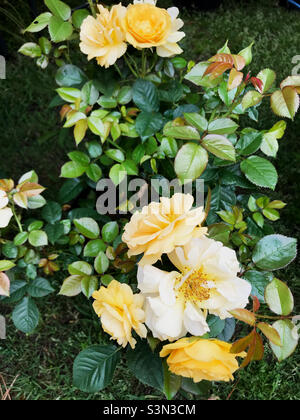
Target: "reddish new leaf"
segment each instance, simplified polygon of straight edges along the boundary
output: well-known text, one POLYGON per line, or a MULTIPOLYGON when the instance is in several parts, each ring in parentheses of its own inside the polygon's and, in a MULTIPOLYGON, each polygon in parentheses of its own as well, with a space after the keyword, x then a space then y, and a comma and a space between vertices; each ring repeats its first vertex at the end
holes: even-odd
POLYGON ((228 312, 232 315, 237 319, 246 323, 254 327, 256 320, 255 314, 245 309, 236 309, 228 312))

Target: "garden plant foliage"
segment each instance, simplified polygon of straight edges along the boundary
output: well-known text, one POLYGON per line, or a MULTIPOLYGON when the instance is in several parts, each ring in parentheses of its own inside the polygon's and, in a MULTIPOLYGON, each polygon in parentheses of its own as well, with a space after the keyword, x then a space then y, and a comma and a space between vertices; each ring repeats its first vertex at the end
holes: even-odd
POLYGON ((45 201, 37 173, 29 171, 16 182, 11 179, 0 179, 0 226, 1 230, 0 297, 2 303, 14 304, 12 319, 16 328, 29 334, 38 326, 41 316, 36 301, 58 292, 57 299, 66 299, 80 295, 94 304, 90 316, 99 315, 97 327, 109 335, 112 341, 106 345, 96 343, 80 352, 74 362, 73 375, 74 385, 84 392, 98 392, 110 383, 122 352, 128 367, 142 383, 159 390, 170 400, 181 390, 197 394, 202 392, 201 381, 230 381, 237 370, 263 358, 265 346, 269 346, 280 362, 292 354, 298 343, 297 320, 292 292, 286 283, 276 277, 276 271, 284 268, 296 258, 296 239, 276 233, 275 224, 285 203, 278 198, 270 199, 268 190, 275 191, 278 175, 272 158, 276 157, 288 120, 295 119, 299 106, 300 76, 288 76, 278 84, 274 70, 262 69, 256 76, 251 75, 252 44, 238 52, 231 52, 227 41, 212 57, 198 63, 184 59, 179 43, 184 36, 184 27, 177 8, 163 9, 152 0, 136 2, 126 7, 120 4, 108 8, 90 3, 90 9, 73 10, 60 0, 45 0, 46 11, 37 17, 24 31, 37 36, 36 42, 26 42, 18 52, 34 59, 43 70, 51 60, 58 66, 55 78, 57 89, 51 105, 59 110, 63 129, 73 131, 74 145, 61 169, 61 177, 66 180, 57 194, 57 201, 45 201), (114 214, 99 214, 96 210, 98 181, 108 178, 117 190, 126 178, 162 182, 177 179, 180 186, 191 184, 191 194, 176 192, 144 207, 142 211, 132 214, 132 191, 127 191, 129 199, 115 203, 114 214), (276 124, 257 130, 261 102, 270 102, 270 111, 279 117, 276 124), (204 181, 205 207, 193 208, 199 179, 204 181), (59 271, 63 272, 65 279, 58 291, 52 285, 50 277, 59 271), (248 334, 232 343, 237 324, 247 324, 248 334), (70 47, 82 53, 79 65, 71 60, 70 47), (249 124, 241 126, 241 119, 246 116, 249 124))

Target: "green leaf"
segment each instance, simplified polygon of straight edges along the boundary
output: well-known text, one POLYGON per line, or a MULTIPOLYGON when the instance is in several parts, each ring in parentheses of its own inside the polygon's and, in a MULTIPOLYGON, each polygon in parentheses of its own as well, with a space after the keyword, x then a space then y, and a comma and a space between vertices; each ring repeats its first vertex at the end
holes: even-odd
POLYGON ((89 11, 85 9, 78 9, 80 10, 75 10, 75 11, 72 15, 72 20, 73 26, 77 29, 79 29, 81 26, 84 19, 90 15, 89 11))
POLYGON ((39 311, 34 301, 29 297, 24 297, 21 302, 17 305, 13 311, 12 315, 12 319, 16 328, 24 333, 30 333, 37 327, 39 320, 39 311))
MULTIPOLYGON (((55 80, 58 85, 61 86, 67 87, 78 86, 86 82, 87 78, 83 71, 78 67, 74 65, 70 64, 66 64, 59 68, 56 74, 55 80)), ((78 96, 80 96, 81 92, 79 90, 78 96)))
POLYGON ((135 104, 141 111, 148 112, 159 112, 159 99, 157 90, 155 85, 151 82, 146 80, 138 79, 134 84, 132 90, 132 94, 133 100, 135 104))
POLYGON ((41 50, 40 46, 38 44, 31 42, 27 43, 26 43, 23 45, 21 47, 18 51, 20 53, 31 58, 33 58, 40 57, 42 53, 41 50))
POLYGON ((278 333, 281 339, 281 346, 278 346, 270 342, 271 349, 272 349, 278 360, 280 362, 289 357, 295 350, 298 344, 298 339, 293 333, 294 328, 294 324, 289 320, 277 320, 272 326, 278 333))
POLYGON ((89 299, 92 295, 94 291, 98 289, 98 281, 97 277, 93 276, 86 276, 88 277, 84 277, 81 282, 81 289, 83 294, 89 299))
POLYGON ((38 32, 42 30, 47 26, 52 15, 50 12, 46 12, 41 14, 37 17, 35 19, 25 30, 24 32, 29 32, 33 33, 38 32))
POLYGON ((227 160, 235 162, 236 159, 235 154, 235 149, 231 142, 224 136, 222 135, 214 134, 210 134, 206 136, 205 136, 201 143, 203 147, 204 147, 210 152, 221 159, 227 160))
POLYGON ((237 130, 238 126, 234 121, 229 118, 220 118, 222 119, 217 119, 208 124, 208 129, 207 129, 210 134, 221 134, 219 135, 226 134, 231 134, 235 132, 237 130))
POLYGON ((29 295, 32 297, 37 298, 43 297, 48 295, 53 292, 54 292, 54 290, 47 279, 41 277, 37 277, 32 281, 30 283, 27 290, 29 295))
POLYGON ((126 175, 127 172, 122 164, 116 164, 110 168, 109 176, 115 185, 117 185, 122 182, 122 181, 126 175))
POLYGON ((285 86, 282 90, 278 90, 273 93, 271 97, 271 107, 274 113, 279 116, 288 118, 293 119, 295 115, 299 108, 300 101, 299 96, 296 89, 290 86, 285 86))
POLYGON ((18 254, 18 249, 16 245, 12 242, 6 242, 2 247, 2 254, 6 257, 12 259, 17 258, 18 254))
POLYGON ((291 313, 294 307, 294 301, 293 296, 290 290, 287 285, 280 280, 276 278, 274 278, 271 283, 268 284, 265 290, 265 300, 271 311, 278 315, 282 315, 286 316, 291 313))
POLYGON ((258 104, 262 101, 263 97, 263 95, 255 90, 250 90, 252 91, 248 91, 244 96, 241 103, 244 110, 245 110, 258 104))
POLYGON ((45 231, 51 244, 55 245, 54 244, 64 235, 64 228, 63 224, 57 222, 53 224, 49 224, 45 227, 45 231))
POLYGON ((73 382, 76 387, 85 392, 94 393, 103 389, 111 382, 116 367, 119 362, 120 357, 119 355, 118 348, 111 344, 106 346, 95 345, 87 348, 80 353, 75 359, 73 369, 73 382))
POLYGON ((128 175, 138 175, 139 171, 137 166, 133 160, 126 159, 122 164, 122 166, 126 171, 128 175))
POLYGON ((165 125, 163 130, 163 134, 168 137, 172 137, 177 139, 190 140, 200 140, 200 135, 196 128, 191 126, 184 126, 174 125, 173 122, 170 122, 165 125))
POLYGON ((91 218, 87 217, 86 217, 74 220, 74 223, 79 232, 86 237, 90 239, 96 239, 98 238, 100 234, 100 230, 97 222, 91 218))
POLYGON ((271 271, 279 269, 287 266, 290 262, 294 260, 297 254, 297 240, 294 238, 290 238, 282 235, 275 234, 266 236, 259 241, 254 249, 252 259, 256 266, 263 270, 271 271))
POLYGON ((65 21, 69 19, 71 15, 71 8, 66 4, 59 0, 45 0, 46 5, 53 14, 54 15, 61 19, 65 21))
POLYGON ((191 71, 186 74, 184 78, 188 80, 198 86, 201 86, 209 88, 213 88, 217 86, 223 81, 223 76, 217 77, 213 79, 210 78, 210 75, 203 76, 206 70, 210 63, 204 62, 200 62, 191 69, 191 71))
POLYGON ((150 348, 146 341, 139 341, 136 346, 135 350, 130 350, 127 352, 126 357, 128 363, 128 367, 132 373, 136 376, 139 381, 146 385, 150 386, 159 390, 163 392, 164 386, 164 380, 163 371, 162 360, 157 353, 153 353, 150 348))
POLYGON ((62 213, 61 205, 59 203, 52 201, 48 201, 46 205, 43 209, 42 211, 42 215, 43 219, 49 223, 53 224, 61 219, 62 213))
POLYGON ((89 166, 90 160, 90 158, 84 153, 76 150, 69 153, 68 152, 68 157, 74 162, 78 163, 80 165, 85 167, 89 166))
POLYGON ((250 155, 256 152, 259 148, 261 144, 262 140, 262 135, 263 134, 258 131, 250 129, 244 129, 241 134, 241 136, 239 140, 236 145, 236 150, 242 155, 247 156, 245 155, 250 155))
POLYGON ((257 78, 259 78, 261 80, 263 84, 262 93, 265 93, 270 89, 274 82, 276 77, 276 73, 272 70, 268 69, 263 69, 258 73, 257 78))
POLYGON ((124 162, 125 158, 125 156, 123 152, 121 150, 117 149, 109 149, 105 151, 105 153, 109 158, 114 160, 120 163, 124 162))
POLYGON ((117 96, 117 102, 122 105, 125 105, 132 101, 132 88, 129 86, 123 86, 120 90, 117 96))
POLYGON ((259 271, 253 270, 248 270, 243 276, 244 279, 248 281, 251 285, 252 287, 251 294, 255 296, 259 299, 259 301, 263 303, 265 302, 264 295, 266 286, 271 282, 272 276, 268 273, 264 273, 259 271))
POLYGON ((24 244, 27 241, 28 237, 28 233, 26 232, 21 232, 17 234, 14 239, 14 243, 16 246, 20 246, 24 244))
POLYGON ((102 95, 98 101, 98 104, 103 108, 107 108, 109 109, 118 107, 117 106, 117 100, 114 98, 106 96, 102 95))
POLYGON ((203 380, 201 382, 195 383, 192 378, 187 378, 183 377, 182 380, 182 384, 181 386, 184 391, 195 395, 200 395, 206 399, 208 399, 212 385, 212 382, 203 380))
POLYGON ((116 237, 118 236, 119 232, 119 227, 117 222, 112 221, 105 224, 102 229, 102 237, 105 242, 109 243, 113 242, 116 237))
POLYGON ((28 239, 30 244, 35 247, 39 247, 48 245, 48 239, 47 235, 44 231, 40 230, 34 230, 29 233, 29 235, 28 239))
POLYGON ((171 137, 163 137, 162 141, 161 142, 160 149, 166 156, 170 158, 174 158, 176 155, 178 151, 177 141, 171 137))
POLYGON ((88 118, 88 126, 92 133, 103 137, 105 136, 105 129, 104 124, 101 118, 96 116, 97 115, 90 115, 88 118))
POLYGON ((86 174, 92 181, 96 182, 100 181, 99 180, 102 176, 102 170, 100 166, 95 163, 93 163, 87 168, 86 173, 86 174))
POLYGON ((149 112, 143 111, 138 116, 136 120, 135 127, 138 134, 139 134, 143 141, 160 131, 163 125, 163 117, 160 113, 156 112, 150 111, 149 112))
POLYGON ((274 190, 277 183, 278 177, 277 172, 274 166, 267 160, 263 158, 256 156, 250 156, 242 162, 240 166, 242 171, 245 175, 248 180, 254 184, 261 187, 272 188, 270 189, 274 190))
POLYGON ((88 276, 92 274, 93 269, 91 265, 84 261, 77 261, 69 265, 68 266, 68 270, 71 276, 72 275, 78 275, 83 276, 87 275, 88 276))
POLYGON ((166 361, 164 359, 163 363, 164 381, 164 393, 167 399, 167 400, 171 400, 175 397, 179 390, 181 386, 182 377, 174 374, 170 372, 166 361))
POLYGON ((225 327, 225 320, 221 320, 218 316, 210 315, 209 315, 207 319, 207 322, 210 329, 209 334, 210 337, 213 338, 217 337, 220 333, 221 334, 225 327))
POLYGON ((55 16, 50 17, 49 26, 49 32, 51 39, 53 42, 58 43, 66 40, 71 36, 73 32, 73 28, 71 23, 70 22, 66 22, 60 18, 55 16))
POLYGON ((61 170, 61 174, 60 176, 64 178, 76 178, 81 176, 86 170, 86 166, 84 166, 78 163, 73 161, 69 161, 62 166, 61 170))
POLYGON ((207 130, 208 126, 208 122, 205 117, 197 113, 184 113, 184 117, 185 119, 188 123, 189 124, 193 126, 198 130, 202 132, 207 130))
POLYGON ((107 257, 103 251, 100 251, 98 255, 95 260, 94 265, 95 269, 97 273, 102 274, 108 269, 109 265, 109 261, 107 257))
POLYGON ((102 153, 102 146, 96 141, 92 141, 87 144, 87 146, 88 152, 90 156, 90 157, 94 159, 100 157, 102 153))
POLYGON ((84 256, 87 257, 97 257, 97 255, 101 252, 99 251, 105 252, 106 248, 106 245, 102 239, 94 239, 96 240, 92 240, 87 243, 84 249, 84 256))
POLYGON ((67 296, 68 297, 72 297, 76 296, 81 293, 81 282, 83 278, 83 276, 79 275, 71 275, 65 279, 60 290, 59 295, 67 296))
POLYGON ((224 329, 222 331, 217 337, 219 340, 227 342, 231 339, 235 332, 236 322, 234 318, 226 318, 225 321, 224 329))
POLYGON ((66 181, 65 181, 58 193, 58 199, 61 204, 69 203, 72 200, 77 197, 81 193, 84 188, 84 184, 81 181, 77 179, 70 179, 66 181))
POLYGON ((224 223, 217 223, 210 225, 208 228, 209 238, 222 242, 225 246, 229 243, 229 238, 231 230, 229 225, 224 223))
POLYGON ((63 87, 56 89, 57 94, 58 93, 61 98, 68 102, 72 103, 76 101, 77 99, 81 98, 81 92, 79 89, 71 87, 63 87))
POLYGON ((188 182, 197 178, 203 173, 207 165, 208 161, 208 155, 205 149, 198 145, 194 143, 188 143, 181 147, 181 148, 178 152, 175 159, 174 166, 175 171, 178 177, 182 183, 188 182))
POLYGON ((0 272, 3 271, 7 271, 12 268, 16 266, 15 265, 12 261, 6 260, 0 260, 0 272))

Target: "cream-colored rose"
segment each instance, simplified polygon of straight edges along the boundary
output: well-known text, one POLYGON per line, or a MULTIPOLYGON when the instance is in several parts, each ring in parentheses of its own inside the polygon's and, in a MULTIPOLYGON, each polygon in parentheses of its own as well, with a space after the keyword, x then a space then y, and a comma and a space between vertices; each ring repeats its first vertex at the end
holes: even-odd
POLYGON ((13 213, 11 209, 7 207, 7 205, 9 202, 9 200, 5 191, 1 189, 0 190, 0 228, 4 228, 7 227, 13 215, 13 213))
POLYGON ((143 309, 144 297, 140 294, 133 294, 132 289, 126 284, 122 284, 114 280, 106 287, 102 286, 99 291, 95 291, 92 296, 95 300, 93 304, 94 310, 100 318, 104 331, 111 335, 113 340, 117 340, 118 344, 124 347, 129 343, 133 349, 135 347, 136 341, 132 336, 132 328, 140 337, 145 338, 147 335, 147 331, 144 324, 145 314, 143 309))
POLYGON ((136 48, 146 48, 157 47, 157 54, 162 57, 170 57, 179 54, 183 52, 177 43, 186 35, 178 30, 184 25, 182 20, 177 18, 179 11, 175 6, 166 10, 161 8, 156 7, 156 1, 152 0, 141 1, 135 1, 134 4, 128 6, 126 15, 123 21, 123 25, 127 41, 136 48))
POLYGON ((169 253, 173 251, 176 246, 186 245, 192 238, 203 236, 208 230, 200 226, 206 216, 202 208, 191 209, 194 200, 193 195, 187 194, 175 193, 171 199, 164 197, 160 197, 160 203, 154 201, 148 206, 143 207, 142 211, 135 213, 125 227, 122 239, 127 245, 129 249, 128 256, 138 255, 144 253, 143 257, 139 263, 140 265, 153 264, 159 259, 163 253, 169 253))
POLYGON ((88 16, 83 22, 80 29, 80 48, 83 53, 88 55, 88 60, 96 58, 99 65, 107 68, 112 65, 126 52, 127 46, 123 29, 121 23, 125 16, 126 12, 126 8, 120 4, 112 6, 110 11, 101 5, 98 5, 99 12, 96 17, 88 16))
POLYGON ((178 247, 168 256, 179 271, 166 272, 150 265, 138 268, 138 286, 145 298, 146 325, 152 332, 153 336, 163 341, 167 339, 171 341, 178 339, 189 333, 195 336, 201 336, 210 330, 206 320, 207 313, 219 316, 222 320, 231 316, 229 311, 238 308, 244 308, 247 304, 251 289, 250 283, 238 277, 239 264, 234 251, 226 247, 222 243, 205 237, 192 239, 186 246, 178 247))
POLYGON ((227 382, 234 379, 232 374, 240 367, 235 357, 245 357, 246 353, 234 354, 230 353, 231 344, 215 339, 204 339, 192 337, 190 338, 184 338, 174 343, 164 346, 160 354, 161 358, 168 356, 167 363, 171 372, 177 375, 193 379, 196 383, 203 380, 214 381, 223 381, 227 382))

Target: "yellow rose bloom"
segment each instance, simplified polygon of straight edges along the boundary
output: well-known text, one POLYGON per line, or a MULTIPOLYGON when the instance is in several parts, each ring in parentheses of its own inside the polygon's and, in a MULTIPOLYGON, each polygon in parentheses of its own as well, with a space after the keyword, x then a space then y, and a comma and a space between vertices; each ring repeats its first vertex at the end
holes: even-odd
POLYGON ((191 209, 194 199, 192 195, 188 194, 176 193, 171 199, 164 197, 160 197, 160 203, 153 202, 143 208, 140 212, 136 212, 132 217, 129 223, 125 224, 124 233, 122 239, 127 245, 129 249, 128 254, 130 256, 137 255, 143 253, 145 254, 139 263, 140 265, 153 264, 159 259, 163 253, 169 253, 173 251, 176 246, 181 246, 187 244, 192 238, 204 236, 208 230, 200 226, 205 217, 202 207, 191 209))
POLYGON ((245 357, 245 353, 235 354, 230 353, 231 344, 215 339, 202 339, 195 336, 190 338, 184 338, 179 340, 174 343, 164 346, 160 354, 161 357, 169 356, 167 360, 168 365, 171 372, 177 375, 193 379, 194 382, 199 382, 203 380, 214 381, 226 381, 233 380, 233 374, 239 367, 236 357, 245 357))
POLYGON ((147 334, 147 330, 144 324, 145 314, 142 308, 145 300, 141 294, 133 294, 132 289, 126 284, 122 284, 115 280, 114 280, 106 287, 102 286, 99 291, 95 291, 92 296, 95 300, 93 304, 93 308, 101 320, 102 326, 104 331, 112 336, 112 340, 117 340, 118 344, 124 347, 129 343, 133 349, 135 347, 136 341, 132 336, 132 328, 140 337, 145 338, 147 334))
POLYGON ((156 7, 156 1, 152 0, 146 0, 142 1, 136 1, 132 4, 128 6, 126 15, 123 21, 124 30, 126 33, 126 40, 135 47, 140 49, 145 48, 157 47, 157 54, 162 57, 170 57, 183 52, 177 43, 185 36, 184 32, 177 31, 183 26, 183 21, 177 18, 179 11, 176 7, 170 8, 166 10, 161 8, 156 7))
POLYGON ((80 48, 83 53, 88 55, 88 60, 96 58, 99 65, 107 68, 112 65, 126 52, 127 46, 125 38, 125 34, 122 28, 121 22, 125 16, 126 12, 126 8, 120 4, 113 6, 110 11, 101 5, 98 6, 99 14, 97 14, 96 18, 89 16, 83 21, 80 31, 80 48))

